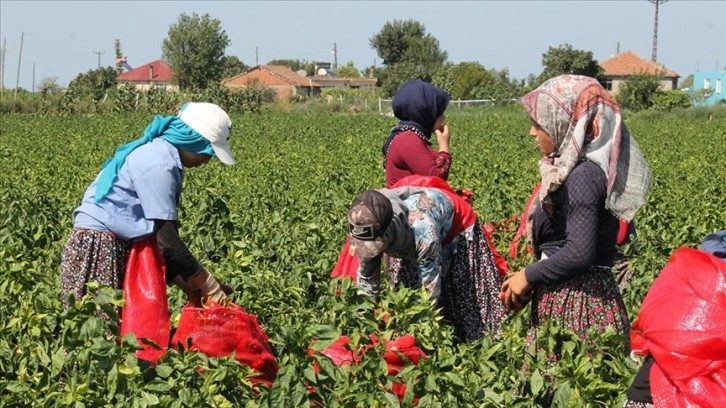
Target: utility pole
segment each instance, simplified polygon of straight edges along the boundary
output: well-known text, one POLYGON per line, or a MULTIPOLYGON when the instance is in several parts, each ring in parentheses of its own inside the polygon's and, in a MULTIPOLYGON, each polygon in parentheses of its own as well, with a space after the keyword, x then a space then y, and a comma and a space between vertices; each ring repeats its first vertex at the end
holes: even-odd
POLYGON ((259 66, 259 61, 258 59, 259 55, 258 48, 256 45, 255 50, 255 65, 258 66, 259 66))
POLYGON ((653 39, 652 58, 651 58, 653 62, 657 62, 657 42, 659 10, 659 5, 668 1, 669 0, 647 0, 656 5, 655 6, 655 13, 654 28, 653 39))
POLYGON ((334 45, 332 53, 334 57, 334 61, 333 68, 335 70, 337 70, 338 66, 337 61, 337 45, 335 42, 334 45))
POLYGON ((2 53, 0 56, 0 101, 2 98, 2 96, 4 92, 4 86, 5 64, 6 42, 6 38, 4 38, 3 41, 2 53))
POLYGON ((32 85, 31 92, 35 93, 35 62, 33 63, 32 78, 32 85))
POLYGON ((21 62, 22 51, 23 45, 24 33, 21 33, 21 40, 19 53, 18 64, 16 79, 16 84, 14 94, 14 99, 15 101, 17 97, 17 93, 19 86, 19 78, 20 74, 21 62))
POLYGON ((103 54, 105 54, 105 51, 100 51, 94 51, 92 52, 98 56, 98 68, 100 68, 100 56, 103 54))
POLYGON ((620 42, 618 41, 616 45, 616 55, 620 53, 620 42))

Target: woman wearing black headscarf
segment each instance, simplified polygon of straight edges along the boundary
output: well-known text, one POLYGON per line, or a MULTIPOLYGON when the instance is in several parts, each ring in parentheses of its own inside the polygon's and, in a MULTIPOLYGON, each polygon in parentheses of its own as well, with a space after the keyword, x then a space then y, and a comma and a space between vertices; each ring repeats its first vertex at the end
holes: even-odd
POLYGON ((395 95, 392 102, 393 113, 400 121, 392 129, 382 148, 387 189, 391 187, 400 179, 410 175, 435 176, 447 181, 452 160, 449 150, 449 141, 450 137, 448 125, 444 125, 445 117, 444 113, 448 105, 450 97, 446 92, 430 83, 415 79, 404 84, 395 95), (432 133, 436 134, 439 151, 433 150, 431 140, 432 133))

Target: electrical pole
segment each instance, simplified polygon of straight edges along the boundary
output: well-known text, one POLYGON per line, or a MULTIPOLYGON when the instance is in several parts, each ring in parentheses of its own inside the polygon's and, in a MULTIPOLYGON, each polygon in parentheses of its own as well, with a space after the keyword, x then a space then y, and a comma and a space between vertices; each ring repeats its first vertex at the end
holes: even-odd
POLYGON ((21 40, 19 53, 18 64, 16 79, 16 85, 14 93, 14 101, 17 97, 17 93, 19 86, 19 78, 20 74, 21 62, 22 51, 23 45, 24 33, 21 33, 21 40))
POLYGON ((105 54, 105 51, 100 51, 94 51, 92 52, 98 56, 98 68, 100 68, 100 56, 103 54, 105 54))
POLYGON ((255 65, 258 66, 259 66, 259 61, 258 59, 259 55, 258 48, 256 45, 255 50, 255 65))
POLYGON ((653 39, 652 58, 651 58, 653 62, 657 62, 657 42, 659 10, 659 5, 668 1, 669 0, 648 0, 655 5, 655 13, 654 28, 653 39))
POLYGON ((3 44, 2 53, 0 56, 0 99, 2 99, 2 96, 4 92, 4 86, 5 64, 6 42, 6 38, 3 39, 3 44))
POLYGON ((335 42, 334 45, 332 53, 334 57, 333 69, 336 70, 337 70, 338 65, 337 62, 337 45, 335 42))
POLYGON ((32 78, 32 83, 31 92, 35 93, 35 62, 33 63, 32 78))

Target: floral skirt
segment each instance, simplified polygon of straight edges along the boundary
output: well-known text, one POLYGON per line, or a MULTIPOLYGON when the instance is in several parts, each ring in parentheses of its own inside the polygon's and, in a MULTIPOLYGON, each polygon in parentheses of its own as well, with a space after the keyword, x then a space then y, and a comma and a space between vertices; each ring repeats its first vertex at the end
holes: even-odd
POLYGON ((556 320, 562 327, 572 330, 582 339, 586 338, 588 329, 594 327, 603 332, 609 326, 613 327, 617 333, 629 339, 630 324, 622 297, 610 268, 593 267, 589 271, 562 283, 538 287, 535 291, 532 303, 532 325, 535 329, 548 320, 556 320))
MULTIPOLYGON (((472 227, 459 235, 455 255, 446 272, 442 271, 441 290, 439 305, 445 318, 452 324, 457 336, 468 341, 474 341, 486 333, 496 333, 508 312, 498 296, 502 285, 502 278, 496 265, 494 257, 478 221, 472 227)), ((410 288, 420 288, 422 281, 415 262, 396 258, 388 258, 388 271, 395 288, 400 284, 410 288)))
POLYGON ((122 240, 107 232, 83 229, 74 229, 67 241, 62 254, 60 270, 61 280, 62 300, 65 308, 69 308, 70 304, 68 298, 71 293, 77 301, 87 293, 87 283, 93 281, 116 288, 121 289, 126 266, 131 247, 131 242, 122 240))

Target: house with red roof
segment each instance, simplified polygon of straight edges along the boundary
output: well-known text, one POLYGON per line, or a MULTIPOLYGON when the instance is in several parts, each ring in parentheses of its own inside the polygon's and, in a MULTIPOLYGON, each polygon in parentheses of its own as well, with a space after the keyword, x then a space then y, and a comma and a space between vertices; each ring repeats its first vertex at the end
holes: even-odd
POLYGON ((618 92, 620 87, 626 79, 631 76, 644 74, 661 76, 661 90, 670 90, 677 89, 677 83, 680 75, 664 66, 642 57, 631 51, 625 51, 599 63, 603 71, 601 82, 603 86, 614 94, 618 92))
POLYGON ((264 86, 274 91, 280 99, 296 95, 309 96, 316 96, 320 94, 321 85, 315 81, 312 77, 304 77, 293 71, 289 67, 274 65, 258 65, 241 74, 222 81, 222 84, 231 90, 238 89, 257 84, 264 86))
POLYGON ((324 75, 308 76, 292 71, 289 67, 273 65, 258 65, 241 74, 223 81, 223 85, 232 90, 246 87, 254 84, 258 84, 274 90, 279 98, 284 98, 296 95, 309 96, 318 96, 323 88, 335 88, 352 89, 376 86, 377 79, 372 77, 339 77, 324 75))
POLYGON ((179 90, 178 86, 171 83, 172 72, 168 64, 160 60, 156 60, 151 62, 129 70, 119 74, 118 79, 119 86, 127 83, 131 83, 135 85, 137 90, 161 89, 168 90, 179 90))

